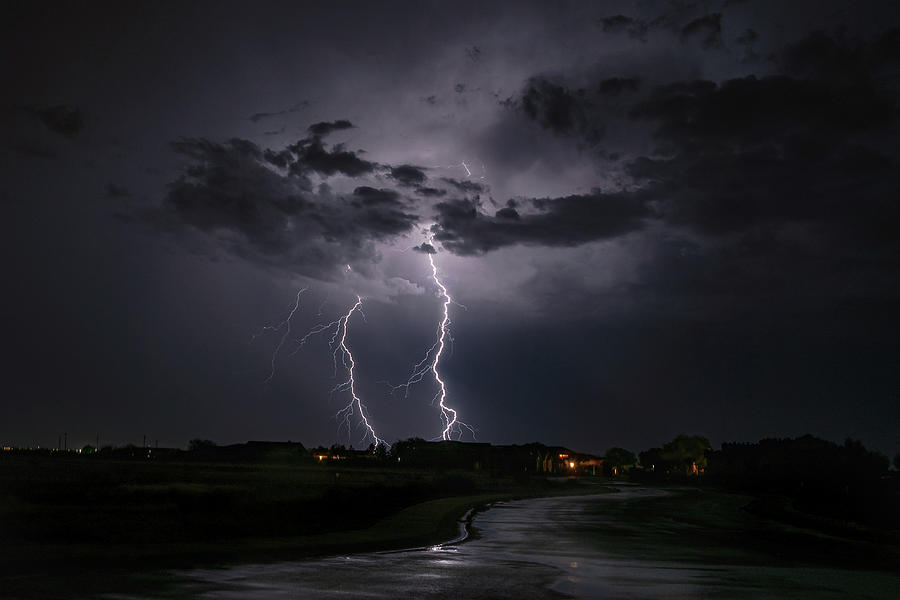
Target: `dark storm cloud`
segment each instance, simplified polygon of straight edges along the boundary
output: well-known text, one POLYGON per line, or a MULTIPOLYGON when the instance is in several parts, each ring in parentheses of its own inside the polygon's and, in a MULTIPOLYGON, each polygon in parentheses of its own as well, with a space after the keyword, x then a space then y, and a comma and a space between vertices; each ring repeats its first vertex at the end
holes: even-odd
POLYGON ((333 175, 340 173, 352 177, 356 177, 373 172, 377 166, 376 164, 359 158, 356 152, 346 150, 342 144, 334 145, 331 150, 327 150, 319 137, 312 137, 300 141, 288 147, 288 150, 296 156, 297 160, 294 164, 300 169, 307 169, 326 175, 333 175))
POLYGON ((494 216, 500 219, 513 219, 517 220, 520 219, 520 215, 516 209, 512 207, 506 207, 496 211, 494 216))
POLYGON ((601 18, 597 21, 602 27, 603 31, 609 33, 627 33, 631 38, 640 40, 646 42, 649 25, 646 21, 619 14, 601 18))
POLYGON ((625 31, 636 22, 633 18, 620 14, 611 16, 605 17, 599 19, 604 31, 609 32, 618 32, 625 31))
MULTIPOLYGON (((868 231, 882 231, 876 221, 896 212, 886 200, 897 187, 897 177, 889 168, 898 162, 894 134, 897 95, 882 75, 900 63, 900 35, 892 29, 871 42, 850 44, 817 33, 785 48, 778 61, 784 72, 766 77, 751 76, 721 81, 689 80, 647 87, 643 93, 627 79, 602 80, 595 91, 629 88, 627 120, 651 124, 658 149, 652 154, 627 158, 624 168, 639 187, 641 196, 655 205, 659 219, 710 234, 734 232, 766 224, 790 223, 827 224, 849 228, 862 241, 868 231)), ((533 77, 521 95, 525 115, 557 133, 590 143, 606 122, 617 117, 606 105, 593 101, 594 90, 572 91, 533 77)), ((687 35, 707 35, 719 31, 720 15, 707 15, 685 27, 687 35)))
POLYGON ((602 95, 616 95, 628 92, 636 92, 640 86, 640 78, 631 78, 615 77, 606 79, 600 82, 598 90, 602 95))
POLYGON ((683 40, 694 39, 699 39, 704 48, 714 48, 722 46, 721 36, 722 28, 722 15, 719 13, 711 13, 693 20, 686 25, 681 30, 681 35, 683 40))
POLYGON ((584 89, 573 91, 542 78, 536 77, 529 82, 521 99, 521 107, 525 114, 543 127, 559 134, 576 134, 590 141, 595 141, 601 137, 604 129, 603 123, 590 118, 591 106, 584 89))
POLYGON ((480 194, 485 192, 487 188, 482 184, 468 180, 461 180, 450 178, 441 178, 441 181, 447 184, 466 194, 480 194))
POLYGON ((739 45, 744 47, 744 55, 743 62, 746 63, 754 62, 758 61, 760 57, 755 50, 755 45, 759 38, 759 33, 753 29, 746 29, 741 35, 737 37, 735 41, 739 45))
POLYGON ((56 105, 47 107, 31 106, 24 107, 24 110, 41 121, 50 130, 58 134, 69 138, 73 138, 80 134, 85 125, 84 118, 82 111, 76 107, 64 105, 56 105))
POLYGON ((430 187, 417 186, 415 189, 415 193, 424 197, 441 197, 446 195, 447 191, 442 189, 430 187))
POLYGON ((215 240, 209 252, 221 250, 261 264, 292 269, 312 277, 328 279, 345 264, 371 263, 378 259, 373 242, 387 241, 412 230, 419 217, 404 210, 400 195, 392 190, 358 186, 349 197, 335 196, 326 190, 313 193, 306 173, 310 170, 322 172, 321 164, 314 162, 311 167, 303 150, 310 144, 307 140, 284 151, 263 150, 248 140, 234 139, 222 144, 203 139, 185 138, 172 143, 173 150, 190 161, 181 177, 169 184, 168 194, 159 208, 141 213, 140 218, 176 235, 189 236, 192 229, 206 232, 215 240), (271 169, 272 164, 284 168, 284 174, 271 169))
POLYGON ((419 167, 408 165, 401 165, 392 168, 390 172, 391 176, 402 185, 409 186, 418 186, 424 183, 427 179, 425 172, 419 167))
POLYGON ((429 243, 424 242, 419 245, 412 248, 416 252, 428 254, 436 254, 436 249, 429 243))
POLYGON ((311 135, 322 137, 327 135, 333 132, 353 128, 355 127, 349 120, 337 120, 332 122, 319 122, 309 126, 308 130, 311 135))
POLYGON ((710 233, 742 230, 763 223, 791 222, 830 223, 857 230, 861 239, 889 207, 884 200, 898 181, 887 169, 896 159, 896 150, 890 140, 896 113, 896 100, 889 89, 879 85, 866 47, 853 52, 835 45, 829 61, 803 50, 812 42, 818 47, 827 46, 814 37, 786 50, 785 63, 806 73, 818 73, 816 78, 781 75, 759 78, 753 76, 717 83, 709 81, 680 82, 656 88, 647 99, 633 106, 631 117, 655 123, 655 136, 661 144, 661 155, 637 158, 628 165, 629 174, 658 192, 666 218, 710 233))
MULTIPOLYGON (((521 202, 507 207, 491 201, 496 210, 491 217, 477 199, 439 202, 433 239, 455 254, 478 255, 511 245, 572 246, 614 238, 646 228, 661 237, 635 236, 646 255, 633 280, 608 294, 638 313, 673 314, 692 319, 726 319, 742 312, 767 311, 771 316, 801 309, 822 319, 849 295, 863 299, 900 296, 896 275, 900 210, 894 199, 900 186, 896 109, 898 91, 893 74, 900 63, 896 32, 891 30, 866 43, 814 34, 783 49, 767 66, 770 75, 704 80, 671 80, 669 75, 640 70, 640 77, 600 78, 582 93, 535 76, 528 80, 516 105, 531 104, 520 112, 562 139, 568 138, 604 166, 613 148, 622 152, 615 169, 623 169, 624 181, 618 191, 521 202), (635 132, 636 144, 626 136, 606 141, 604 149, 583 142, 601 125, 612 131, 635 132), (618 90, 614 105, 603 98, 618 90)), ((563 290, 571 305, 579 294, 595 304, 597 291, 581 283, 585 273, 539 272, 528 290, 563 290)), ((584 81, 582 72, 558 75, 560 81, 584 81)), ((696 26, 698 41, 705 27, 696 26)))
POLYGON ((403 203, 399 200, 400 196, 396 191, 388 189, 377 189, 367 186, 361 186, 354 189, 353 194, 354 199, 358 199, 362 204, 367 206, 380 205, 389 205, 397 207, 402 206, 403 203))
POLYGON ((851 43, 836 39, 822 32, 815 32, 804 39, 787 47, 782 54, 779 61, 782 69, 788 74, 799 77, 848 82, 871 80, 873 74, 883 68, 900 63, 900 29, 894 28, 885 32, 872 43, 851 43))
POLYGON ((492 217, 479 212, 476 201, 457 199, 438 203, 436 221, 432 229, 435 241, 440 241, 445 248, 458 255, 476 255, 507 246, 519 244, 547 246, 574 246, 591 241, 615 237, 641 228, 651 213, 640 194, 606 194, 596 191, 592 194, 530 200, 529 204, 537 212, 521 214, 513 207, 502 208, 492 217))

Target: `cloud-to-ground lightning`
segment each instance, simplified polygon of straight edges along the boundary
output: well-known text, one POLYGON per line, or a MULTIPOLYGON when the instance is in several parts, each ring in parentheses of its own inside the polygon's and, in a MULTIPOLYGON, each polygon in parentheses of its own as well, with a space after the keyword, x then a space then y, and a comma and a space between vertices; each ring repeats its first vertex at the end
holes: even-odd
MULTIPOLYGON (((389 447, 388 443, 376 434, 367 414, 367 410, 357 391, 354 373, 356 364, 347 342, 349 320, 356 312, 365 317, 362 311, 362 298, 357 296, 356 301, 346 314, 331 322, 317 324, 301 337, 294 340, 296 347, 290 356, 297 353, 312 337, 325 332, 332 332, 328 347, 332 350, 333 373, 336 378, 338 367, 338 358, 348 373, 348 379, 332 388, 331 394, 349 392, 351 397, 348 405, 335 414, 342 426, 347 426, 348 434, 352 434, 353 413, 358 413, 361 425, 365 428, 364 441, 367 436, 371 436, 376 447, 381 444, 389 447)), ((284 328, 284 332, 280 338, 272 355, 270 373, 264 382, 269 383, 274 377, 276 370, 276 360, 291 331, 291 322, 300 305, 300 298, 307 288, 303 288, 298 291, 294 304, 286 318, 276 325, 265 326, 260 333, 253 335, 254 339, 264 331, 278 332, 284 328)), ((322 305, 318 311, 321 315, 322 305)))
POLYGON ((356 365, 355 360, 347 344, 348 324, 351 317, 355 312, 361 312, 362 298, 357 295, 357 301, 346 314, 337 321, 338 325, 331 341, 335 354, 340 350, 342 361, 348 372, 348 379, 334 387, 331 393, 349 391, 351 399, 347 406, 342 409, 337 413, 336 417, 344 422, 348 430, 348 435, 351 431, 352 417, 355 407, 368 435, 372 436, 376 449, 381 443, 388 447, 390 446, 376 434, 366 414, 366 409, 357 393, 355 386, 354 370, 356 365), (334 345, 340 333, 340 341, 334 345))
POLYGON ((436 342, 429 348, 422 360, 414 366, 411 374, 405 383, 393 388, 405 388, 408 397, 410 387, 423 379, 430 370, 439 388, 432 401, 440 407, 443 429, 440 437, 444 440, 451 440, 455 432, 461 438, 463 428, 468 429, 474 438, 476 433, 473 428, 459 419, 458 412, 447 404, 447 390, 446 383, 440 375, 439 365, 448 340, 452 343, 450 328, 449 306, 455 302, 439 277, 437 268, 432 253, 428 253, 428 258, 432 273, 432 277, 443 299, 442 306, 442 317, 438 325, 436 342))
POLYGON ((297 293, 294 304, 286 318, 275 326, 264 326, 261 331, 253 336, 253 340, 264 332, 262 331, 269 331, 278 332, 283 326, 285 330, 274 350, 270 362, 270 373, 263 382, 270 383, 275 375, 277 357, 291 331, 291 320, 299 308, 301 295, 305 292, 307 288, 301 288, 297 293))

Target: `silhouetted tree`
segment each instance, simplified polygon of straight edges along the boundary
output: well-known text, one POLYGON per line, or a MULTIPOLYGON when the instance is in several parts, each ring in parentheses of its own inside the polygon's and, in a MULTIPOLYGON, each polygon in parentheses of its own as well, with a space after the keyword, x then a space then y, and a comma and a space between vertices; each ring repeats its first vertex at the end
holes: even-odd
POLYGON ((619 474, 632 467, 637 463, 637 458, 634 453, 626 449, 618 447, 612 447, 606 451, 603 464, 604 470, 607 474, 619 474))
POLYGON ((661 453, 663 458, 678 465, 684 469, 684 473, 687 477, 693 473, 695 465, 698 472, 706 468, 707 464, 706 452, 712 448, 708 439, 702 436, 682 434, 663 446, 661 453))
POLYGON ((882 525, 899 521, 896 511, 891 508, 896 502, 888 480, 883 480, 890 462, 885 455, 865 449, 858 440, 848 439, 841 445, 808 435, 793 439, 765 439, 755 444, 741 443, 723 443, 721 450, 709 454, 709 478, 716 483, 743 490, 784 495, 795 499, 794 508, 841 519, 851 519, 882 525))
POLYGON ((387 449, 384 443, 378 445, 375 449, 374 453, 377 460, 381 462, 385 462, 388 456, 387 449))
POLYGON ((659 448, 651 448, 640 453, 640 463, 645 470, 651 472, 666 472, 669 463, 662 457, 662 450, 659 448))
POLYGON ((194 451, 206 449, 216 447, 216 443, 210 440, 196 438, 189 441, 188 448, 190 451, 194 451))
POLYGON ((424 439, 415 437, 404 440, 399 440, 391 447, 390 454, 392 461, 403 464, 412 461, 414 462, 419 452, 426 443, 424 439))

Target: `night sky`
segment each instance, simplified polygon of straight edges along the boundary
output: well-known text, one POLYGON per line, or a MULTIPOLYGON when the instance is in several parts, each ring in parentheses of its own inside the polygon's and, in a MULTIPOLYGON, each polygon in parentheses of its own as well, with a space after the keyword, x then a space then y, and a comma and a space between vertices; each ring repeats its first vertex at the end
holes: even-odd
POLYGON ((350 320, 347 341, 356 361, 357 389, 381 438, 440 437, 434 380, 427 378, 405 394, 391 392, 434 341, 442 306, 422 244, 430 239, 435 263, 456 304, 450 306, 454 342, 441 359, 448 401, 484 442, 543 442, 599 453, 614 445, 641 451, 683 433, 706 435, 714 444, 810 434, 841 442, 848 436, 891 456, 900 450, 900 114, 900 10, 896 2, 747 2, 409 2, 307 3, 285 2, 3 3, 0 150, 3 263, 0 443, 51 446, 67 431, 70 445, 142 443, 181 446, 198 436, 224 444, 256 439, 367 445, 362 429, 340 430, 333 414, 348 402, 346 394, 329 397, 334 380, 327 333, 298 348, 295 340, 318 323, 339 318, 362 295, 364 315, 350 320), (286 319, 300 288, 306 288, 269 383, 270 359, 283 333, 262 329, 286 319))

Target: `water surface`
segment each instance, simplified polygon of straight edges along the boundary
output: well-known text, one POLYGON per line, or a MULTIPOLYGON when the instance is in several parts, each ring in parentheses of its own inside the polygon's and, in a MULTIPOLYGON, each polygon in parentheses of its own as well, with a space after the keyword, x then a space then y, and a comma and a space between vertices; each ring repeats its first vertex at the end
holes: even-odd
POLYGON ((518 501, 499 504, 476 516, 469 540, 402 552, 360 554, 319 559, 177 572, 183 582, 165 595, 200 599, 423 598, 527 599, 532 598, 817 598, 882 598, 896 600, 900 584, 900 573, 842 565, 840 554, 843 542, 808 532, 789 528, 746 514, 714 494, 625 487, 621 493, 518 501))

